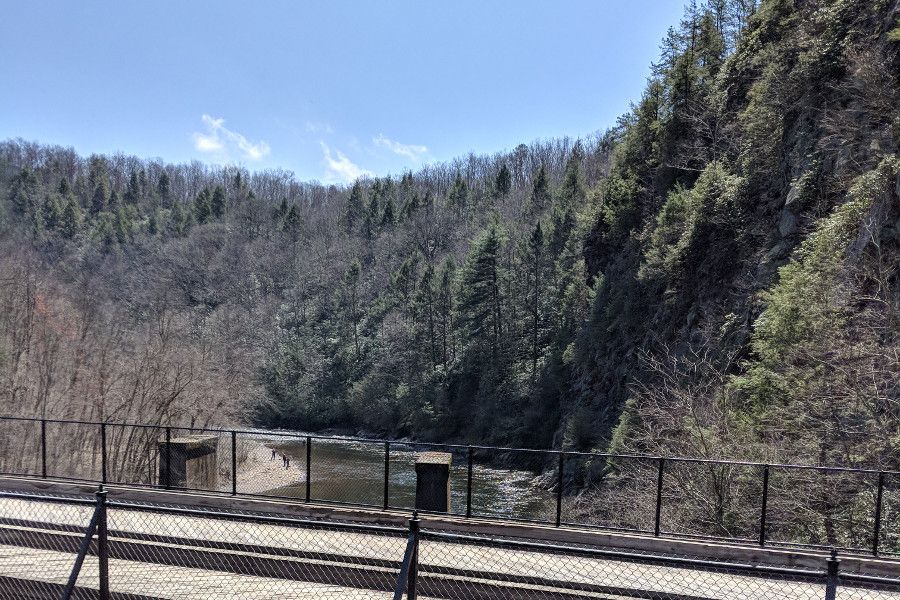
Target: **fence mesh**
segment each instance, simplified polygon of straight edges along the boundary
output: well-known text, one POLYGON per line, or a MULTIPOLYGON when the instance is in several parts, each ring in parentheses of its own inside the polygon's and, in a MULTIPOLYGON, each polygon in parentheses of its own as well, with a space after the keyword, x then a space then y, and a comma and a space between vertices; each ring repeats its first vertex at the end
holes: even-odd
MULTIPOLYGON (((9 599, 32 598, 61 598, 64 587, 70 575, 79 546, 85 537, 84 533, 96 508, 90 500, 82 504, 70 503, 61 503, 12 498, 0 498, 0 598, 9 599)), ((96 580, 97 569, 95 560, 91 559, 85 569, 85 581, 89 580, 92 572, 96 580)))
MULTIPOLYGON (((109 584, 113 597, 185 598, 392 598, 406 544, 405 530, 384 528, 351 529, 346 525, 313 524, 300 521, 252 519, 235 514, 229 518, 187 514, 172 508, 140 506, 118 507, 111 502, 108 513, 109 584)), ((94 504, 72 504, 6 497, 0 499, 0 598, 60 598, 74 565, 78 549, 94 510, 94 504)), ((77 577, 76 597, 95 597, 99 587, 98 544, 95 538, 77 577)))
MULTIPOLYGON (((582 545, 576 546, 522 538, 490 538, 441 532, 429 528, 369 527, 336 522, 306 521, 263 514, 204 512, 183 506, 113 503, 108 504, 105 545, 96 534, 77 578, 76 597, 100 598, 99 552, 108 549, 110 598, 393 598, 398 586, 406 598, 412 591, 399 576, 410 538, 417 549, 410 570, 417 597, 469 600, 507 599, 644 598, 676 600, 727 599, 818 599, 875 600, 900 598, 900 577, 879 576, 830 569, 825 555, 814 566, 792 567, 755 566, 667 554, 628 552, 582 545)), ((61 598, 97 504, 93 498, 39 497, 0 493, 0 598, 61 598)))
POLYGON ((496 598, 669 598, 673 599, 724 598, 746 598, 823 599, 825 590, 824 577, 819 572, 803 578, 799 575, 775 577, 753 576, 740 570, 731 571, 710 566, 688 568, 672 559, 672 565, 657 564, 665 559, 635 556, 625 560, 613 554, 608 556, 579 553, 577 549, 523 547, 513 544, 425 532, 420 546, 419 587, 422 596, 461 599, 496 598))

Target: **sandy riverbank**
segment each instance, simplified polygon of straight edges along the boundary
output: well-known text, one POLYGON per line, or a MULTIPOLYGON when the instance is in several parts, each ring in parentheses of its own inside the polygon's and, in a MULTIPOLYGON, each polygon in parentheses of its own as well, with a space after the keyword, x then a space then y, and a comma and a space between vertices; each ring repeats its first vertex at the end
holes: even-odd
POLYGON ((248 440, 243 442, 246 447, 239 449, 239 456, 246 451, 246 457, 238 464, 238 491, 245 493, 264 493, 274 489, 290 485, 301 485, 305 480, 305 472, 302 464, 292 461, 289 469, 284 468, 280 452, 276 454, 276 458, 272 461, 272 450, 277 443, 259 440, 248 440))

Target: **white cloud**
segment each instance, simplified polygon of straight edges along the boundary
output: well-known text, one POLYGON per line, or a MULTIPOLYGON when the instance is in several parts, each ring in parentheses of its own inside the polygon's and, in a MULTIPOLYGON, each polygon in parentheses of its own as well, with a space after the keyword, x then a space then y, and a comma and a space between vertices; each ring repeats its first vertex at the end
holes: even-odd
POLYGON ((372 176, 371 172, 360 167, 353 162, 339 150, 334 150, 334 157, 331 150, 324 142, 320 141, 326 167, 326 171, 325 180, 331 182, 339 182, 350 183, 363 176, 372 176))
POLYGON ((406 157, 415 162, 428 156, 428 149, 425 145, 403 144, 388 138, 381 133, 377 137, 373 138, 373 143, 377 146, 386 148, 398 155, 406 157))
POLYGON ((317 133, 332 134, 334 129, 326 122, 322 122, 306 121, 306 131, 312 133, 317 133))
POLYGON ((224 158, 228 158, 232 151, 238 152, 242 158, 257 161, 270 154, 270 146, 264 141, 253 143, 244 136, 225 127, 223 118, 215 118, 206 114, 202 116, 202 121, 206 128, 206 133, 194 132, 193 137, 196 150, 206 153, 217 153, 222 154, 224 158))

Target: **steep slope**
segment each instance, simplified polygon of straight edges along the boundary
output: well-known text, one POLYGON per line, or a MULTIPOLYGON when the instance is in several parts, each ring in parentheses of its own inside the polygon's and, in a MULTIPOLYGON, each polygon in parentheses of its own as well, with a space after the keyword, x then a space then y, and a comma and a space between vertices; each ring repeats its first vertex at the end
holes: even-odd
MULTIPOLYGON (((589 412, 599 425, 586 440, 570 435, 574 445, 611 445, 611 449, 718 456, 897 465, 889 455, 898 433, 900 331, 897 326, 900 207, 897 151, 900 134, 900 62, 895 30, 899 10, 897 2, 765 0, 741 33, 736 51, 721 63, 707 58, 718 45, 709 11, 683 24, 675 51, 632 114, 601 195, 603 208, 583 248, 590 274, 601 279, 591 318, 579 341, 580 415, 589 412)), ((583 432, 584 426, 571 422, 567 430, 583 432)))

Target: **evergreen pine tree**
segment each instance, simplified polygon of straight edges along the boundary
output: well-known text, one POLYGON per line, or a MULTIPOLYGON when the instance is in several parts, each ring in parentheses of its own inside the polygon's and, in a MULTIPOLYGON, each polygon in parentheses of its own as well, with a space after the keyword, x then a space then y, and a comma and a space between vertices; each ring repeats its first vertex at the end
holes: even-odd
POLYGON ((20 215, 27 215, 32 213, 36 210, 38 199, 37 197, 39 185, 36 175, 29 168, 23 168, 16 177, 11 188, 9 196, 10 201, 16 213, 20 215))
POLYGON ((528 292, 528 303, 530 338, 531 338, 532 378, 536 377, 538 360, 542 354, 541 339, 541 307, 542 291, 544 284, 543 276, 544 266, 544 246, 545 242, 541 222, 538 220, 527 243, 527 253, 525 260, 528 278, 527 284, 528 292))
POLYGON ((292 204, 285 217, 283 229, 291 238, 295 243, 300 235, 301 223, 301 218, 296 204, 292 204))
POLYGON ((120 197, 117 191, 114 189, 110 192, 108 201, 107 210, 114 213, 118 210, 121 204, 120 197))
POLYGON ((393 197, 389 196, 385 202, 381 222, 382 227, 390 227, 394 225, 396 221, 393 197))
POLYGON ((503 332, 501 308, 501 281, 503 277, 500 268, 500 257, 502 242, 499 227, 493 223, 481 234, 475 240, 467 258, 463 274, 458 305, 460 325, 466 336, 467 343, 481 350, 488 349, 495 358, 499 351, 500 339, 503 332))
POLYGON ((151 210, 148 221, 148 227, 147 231, 150 236, 154 236, 158 235, 160 231, 159 222, 159 218, 157 210, 151 210))
POLYGON ((509 194, 512 184, 512 179, 510 170, 506 164, 504 163, 501 167, 496 177, 494 186, 496 195, 501 198, 509 194))
POLYGON ((209 188, 205 188, 196 196, 194 203, 194 216, 197 224, 202 225, 209 221, 212 214, 211 196, 209 188))
POLYGON ((549 184, 544 165, 541 166, 532 181, 532 188, 528 200, 528 210, 532 213, 540 213, 549 206, 551 199, 551 195, 549 189, 549 184))
POLYGON ((72 188, 74 194, 82 209, 86 210, 90 208, 91 191, 88 187, 87 179, 80 173, 78 173, 75 178, 72 188))
POLYGON ((62 235, 68 239, 72 239, 80 230, 82 224, 83 218, 82 212, 79 203, 75 200, 74 196, 70 194, 67 199, 63 210, 60 228, 62 235))
POLYGON ((561 204, 565 207, 572 207, 576 209, 584 203, 586 196, 580 175, 580 164, 583 159, 583 153, 580 142, 577 142, 567 162, 562 183, 559 190, 559 199, 561 204))
POLYGON ((187 233, 190 226, 190 213, 187 213, 183 208, 180 202, 176 201, 172 207, 169 225, 171 234, 175 236, 181 236, 187 233))
POLYGON ((55 230, 59 228, 62 222, 63 216, 63 207, 57 194, 46 194, 44 200, 42 212, 45 226, 50 230, 55 230))
POLYGON ((442 263, 438 277, 436 296, 436 309, 442 365, 446 369, 455 351, 453 314, 455 309, 455 288, 456 266, 451 256, 447 256, 442 263))
POLYGON ((375 235, 375 226, 373 222, 371 214, 367 212, 364 217, 360 232, 361 232, 363 238, 370 241, 374 239, 375 235))
POLYGON ((221 185, 217 185, 213 192, 211 200, 211 208, 213 216, 217 219, 222 219, 226 212, 226 198, 224 189, 221 185))
POLYGON ((101 248, 104 253, 112 252, 117 246, 118 239, 117 234, 116 220, 114 215, 106 211, 104 211, 98 214, 94 222, 94 229, 92 235, 94 240, 101 248))
POLYGON ((125 192, 123 195, 123 199, 125 203, 130 205, 137 204, 141 194, 140 184, 139 182, 137 170, 132 170, 130 176, 125 192))
POLYGON ((554 259, 562 253, 568 242, 571 235, 575 229, 576 221, 574 210, 571 206, 556 206, 552 212, 551 217, 551 223, 552 227, 548 243, 548 250, 550 254, 554 259))
POLYGON ((101 182, 93 189, 91 201, 91 212, 94 216, 106 210, 106 208, 108 197, 108 187, 105 182, 101 182))
POLYGON ((347 296, 347 306, 348 320, 351 327, 356 359, 359 360, 360 354, 359 332, 358 288, 359 279, 361 271, 361 265, 359 260, 354 259, 349 266, 345 273, 344 280, 347 296))
POLYGON ((356 227, 364 217, 365 210, 362 185, 358 179, 352 186, 348 199, 344 219, 346 231, 350 233, 354 231, 356 227))
POLYGON ((458 171, 448 197, 448 205, 458 213, 462 213, 467 207, 469 196, 469 191, 468 186, 458 171))
POLYGON ((417 299, 417 303, 421 308, 420 313, 424 319, 427 333, 430 360, 432 368, 436 367, 437 363, 436 341, 435 328, 435 301, 434 278, 434 269, 431 264, 427 264, 424 270, 418 286, 417 299))
POLYGON ((401 210, 401 221, 406 220, 414 216, 419 209, 422 202, 418 192, 413 192, 408 201, 401 210))
POLYGON ((169 175, 164 171, 162 171, 157 183, 157 192, 162 202, 162 206, 168 208, 172 206, 172 202, 170 184, 169 175))
POLYGON ((367 217, 371 220, 372 223, 378 223, 380 220, 380 211, 379 194, 376 190, 380 190, 380 186, 376 187, 373 183, 373 190, 370 199, 367 217))
POLYGON ((147 197, 148 192, 148 182, 146 170, 142 167, 139 172, 138 181, 139 179, 139 198, 147 197))
POLYGON ((131 220, 124 207, 119 206, 115 214, 115 220, 114 225, 117 242, 121 245, 125 245, 131 240, 132 230, 132 225, 131 220))
POLYGON ((289 209, 286 197, 283 197, 278 207, 273 212, 273 220, 276 228, 284 230, 285 226, 285 220, 289 211, 289 209))
POLYGON ((108 172, 106 160, 103 157, 93 156, 90 161, 88 184, 91 196, 90 208, 93 215, 96 215, 105 210, 109 200, 110 188, 108 172))

